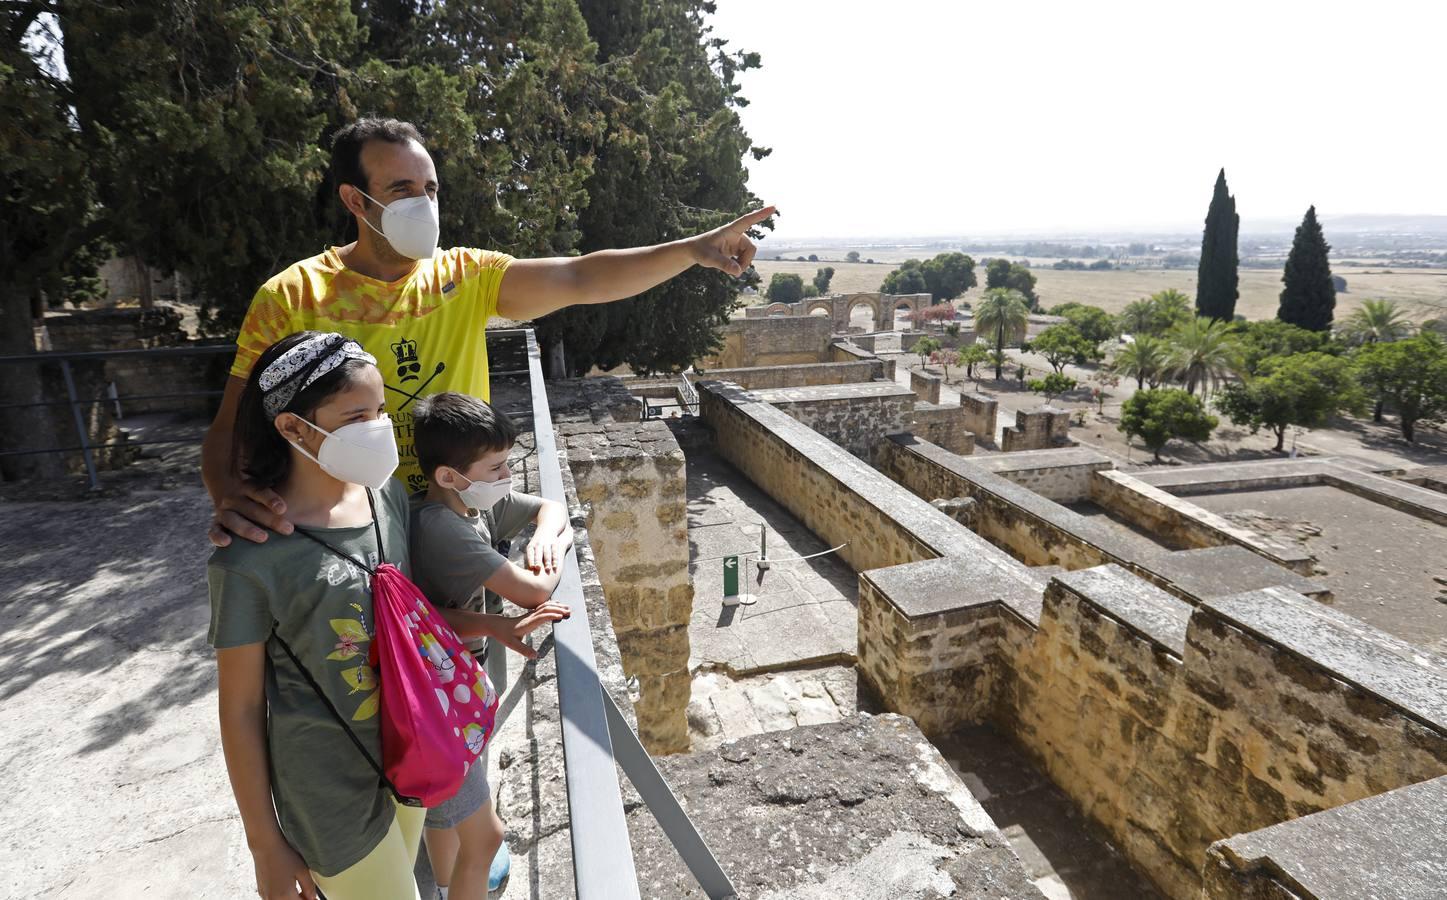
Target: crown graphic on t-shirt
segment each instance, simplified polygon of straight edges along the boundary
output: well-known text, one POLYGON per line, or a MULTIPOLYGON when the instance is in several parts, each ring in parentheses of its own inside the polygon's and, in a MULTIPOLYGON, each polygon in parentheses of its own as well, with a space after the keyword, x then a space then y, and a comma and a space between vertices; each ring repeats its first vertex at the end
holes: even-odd
POLYGON ((402 382, 417 380, 420 367, 417 343, 404 337, 397 342, 391 344, 390 348, 396 359, 397 373, 402 382))

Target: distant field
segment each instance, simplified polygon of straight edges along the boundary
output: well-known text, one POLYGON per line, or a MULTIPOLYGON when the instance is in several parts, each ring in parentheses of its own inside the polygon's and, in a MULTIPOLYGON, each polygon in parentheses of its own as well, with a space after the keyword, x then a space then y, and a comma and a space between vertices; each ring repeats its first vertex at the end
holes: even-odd
MULTIPOLYGON (((1194 296, 1196 271, 1182 269, 1093 272, 1085 271, 1059 271, 1045 266, 1032 269, 1037 278, 1037 290, 1045 306, 1074 301, 1118 312, 1132 301, 1171 287, 1194 296)), ((1339 267, 1335 272, 1348 280, 1348 293, 1339 294, 1336 317, 1344 318, 1366 298, 1393 299, 1415 320, 1447 316, 1447 269, 1402 269, 1387 273, 1378 267, 1365 268, 1339 267)), ((754 260, 766 286, 774 272, 790 272, 801 275, 807 283, 819 267, 832 266, 836 269, 830 289, 844 293, 876 291, 893 266, 888 264, 754 260)), ((1237 313, 1252 319, 1275 317, 1281 285, 1279 270, 1241 269, 1237 313)), ((979 297, 979 287, 966 292, 965 301, 979 297)))

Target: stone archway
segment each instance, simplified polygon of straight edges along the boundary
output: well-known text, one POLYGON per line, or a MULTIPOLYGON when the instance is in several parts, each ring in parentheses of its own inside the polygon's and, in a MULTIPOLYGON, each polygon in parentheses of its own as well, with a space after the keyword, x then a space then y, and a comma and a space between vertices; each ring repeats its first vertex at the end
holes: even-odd
POLYGON ((847 333, 852 322, 854 310, 860 306, 865 306, 869 308, 874 331, 880 330, 878 326, 881 318, 880 294, 875 293, 861 293, 842 296, 838 301, 837 321, 841 322, 842 326, 839 330, 847 333))
POLYGON ((896 319, 897 312, 902 309, 906 309, 909 313, 910 329, 919 330, 918 317, 920 311, 931 306, 932 296, 927 293, 902 295, 885 295, 888 301, 882 313, 888 317, 887 321, 882 322, 881 330, 900 330, 900 323, 896 319))

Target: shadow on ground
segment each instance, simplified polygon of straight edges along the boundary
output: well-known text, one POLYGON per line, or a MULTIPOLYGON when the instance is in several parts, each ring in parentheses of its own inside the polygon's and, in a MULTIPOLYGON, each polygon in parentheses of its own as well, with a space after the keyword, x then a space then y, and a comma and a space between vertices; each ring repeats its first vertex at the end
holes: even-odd
POLYGON ((8 562, 0 574, 0 699, 8 700, 43 679, 58 676, 95 681, 97 686, 113 684, 136 652, 147 649, 175 655, 167 674, 146 692, 107 712, 94 730, 95 739, 80 750, 93 753, 129 734, 145 732, 161 712, 193 699, 214 685, 214 669, 205 637, 209 616, 204 569, 211 548, 205 536, 210 506, 202 489, 196 487, 79 502, 0 503, 0 555, 8 562))

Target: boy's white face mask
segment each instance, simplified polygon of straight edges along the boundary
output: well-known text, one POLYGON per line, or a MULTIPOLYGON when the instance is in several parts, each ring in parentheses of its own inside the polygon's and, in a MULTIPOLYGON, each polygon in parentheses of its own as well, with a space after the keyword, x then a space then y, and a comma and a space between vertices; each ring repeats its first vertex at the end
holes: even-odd
MULTIPOLYGON (((466 488, 460 489, 455 489, 463 503, 469 507, 480 511, 489 510, 498 502, 511 492, 511 475, 494 482, 489 483, 479 482, 470 482, 466 488)), ((459 473, 463 480, 467 479, 459 473)))

